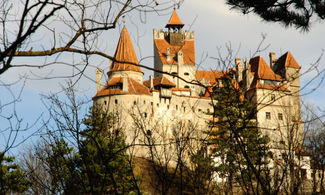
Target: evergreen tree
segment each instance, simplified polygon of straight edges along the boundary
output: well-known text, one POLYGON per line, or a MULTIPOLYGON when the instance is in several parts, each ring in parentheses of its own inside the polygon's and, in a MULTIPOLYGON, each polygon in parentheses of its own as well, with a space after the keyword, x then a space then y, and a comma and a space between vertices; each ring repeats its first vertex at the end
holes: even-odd
POLYGON ((252 12, 256 14, 264 20, 268 22, 278 22, 287 26, 293 26, 297 28, 301 28, 305 30, 308 30, 312 22, 311 18, 316 18, 320 20, 325 20, 325 1, 317 0, 309 0, 305 1, 299 0, 265 0, 261 1, 243 0, 228 0, 225 2, 234 9, 240 10, 242 13, 246 14, 252 12))
POLYGON ((270 186, 271 178, 269 177, 268 160, 268 144, 269 140, 267 136, 262 135, 256 124, 256 108, 253 101, 246 96, 243 91, 232 77, 232 75, 225 75, 225 76, 219 86, 214 88, 213 92, 214 104, 214 109, 213 116, 214 120, 211 125, 214 127, 209 133, 211 137, 211 143, 213 147, 213 157, 218 159, 216 166, 217 172, 221 178, 225 178, 228 184, 225 189, 232 190, 234 182, 242 187, 242 191, 249 193, 258 193, 262 190, 264 193, 268 193, 272 190, 270 186))
POLYGON ((27 179, 26 177, 26 173, 22 170, 18 164, 14 163, 14 157, 7 157, 3 154, 5 153, 0 152, 0 194, 2 195, 10 193, 20 193, 24 192, 29 188, 30 184, 27 179))
POLYGON ((125 194, 137 189, 137 184, 132 172, 132 164, 130 164, 126 152, 127 147, 125 143, 125 138, 122 130, 114 127, 116 124, 115 119, 112 114, 105 114, 100 108, 96 108, 91 109, 90 113, 83 122, 86 126, 86 129, 81 133, 84 138, 81 144, 81 147, 79 152, 81 156, 82 165, 81 169, 85 184, 87 187, 85 193, 100 194, 106 193, 111 194, 125 194))
POLYGON ((79 194, 83 191, 84 187, 81 182, 82 180, 80 168, 81 162, 79 154, 74 150, 74 148, 69 146, 66 140, 54 138, 54 141, 46 147, 41 148, 45 150, 45 159, 42 159, 45 161, 49 174, 51 178, 51 182, 49 185, 50 191, 54 194, 79 194))

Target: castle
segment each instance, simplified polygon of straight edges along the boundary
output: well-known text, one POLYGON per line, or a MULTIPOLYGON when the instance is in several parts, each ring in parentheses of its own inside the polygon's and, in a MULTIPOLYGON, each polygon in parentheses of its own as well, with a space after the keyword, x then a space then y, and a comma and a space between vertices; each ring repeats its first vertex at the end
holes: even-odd
MULTIPOLYGON (((196 121, 197 129, 205 128, 213 110, 211 103, 211 91, 222 83, 222 78, 228 71, 196 70, 194 32, 182 31, 184 25, 174 10, 166 27, 167 31, 153 29, 154 49, 154 76, 150 76, 148 81, 143 81, 144 71, 136 64, 139 64, 127 27, 123 27, 115 54, 115 60, 111 64, 108 73, 108 81, 104 87, 101 86, 101 71, 97 69, 96 80, 96 94, 93 98, 94 103, 101 105, 110 112, 117 113, 121 116, 121 121, 127 129, 131 129, 135 118, 129 115, 137 110, 142 120, 147 121, 145 129, 151 130, 159 122, 169 129, 173 121, 196 121)), ((239 58, 235 58, 235 68, 231 70, 234 74, 234 78, 239 85, 246 90, 256 104, 256 122, 261 131, 269 136, 273 142, 273 148, 280 148, 280 144, 284 144, 293 126, 296 130, 294 134, 298 135, 302 134, 302 127, 300 109, 300 67, 290 52, 285 53, 276 60, 275 53, 270 52, 269 66, 262 57, 258 56, 244 62, 239 58)))

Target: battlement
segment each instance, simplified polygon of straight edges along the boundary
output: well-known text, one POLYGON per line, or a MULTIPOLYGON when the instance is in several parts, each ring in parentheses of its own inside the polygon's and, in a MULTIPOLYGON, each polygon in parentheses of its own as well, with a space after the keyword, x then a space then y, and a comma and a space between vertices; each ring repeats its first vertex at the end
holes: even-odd
POLYGON ((153 30, 153 38, 156 39, 164 39, 169 42, 169 41, 176 42, 183 41, 194 40, 194 31, 190 32, 186 30, 187 31, 179 31, 175 32, 165 31, 161 29, 160 30, 154 29, 153 30))

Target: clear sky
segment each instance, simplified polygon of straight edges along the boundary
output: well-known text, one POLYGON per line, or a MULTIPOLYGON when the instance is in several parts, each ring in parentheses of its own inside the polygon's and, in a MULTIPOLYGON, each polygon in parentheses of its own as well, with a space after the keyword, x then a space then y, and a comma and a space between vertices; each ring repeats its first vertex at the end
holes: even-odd
MULTIPOLYGON (((230 42, 233 49, 239 53, 236 57, 244 59, 249 59, 256 49, 262 38, 261 34, 266 34, 266 39, 263 46, 268 46, 266 50, 258 54, 263 56, 267 63, 269 51, 275 52, 277 58, 289 50, 302 68, 301 73, 303 73, 317 60, 325 46, 325 26, 324 22, 315 21, 312 26, 310 32, 305 32, 292 28, 285 28, 281 25, 276 23, 266 23, 256 16, 252 14, 248 15, 243 15, 235 11, 230 11, 228 6, 223 1, 217 0, 185 0, 183 4, 176 10, 181 20, 185 24, 184 30, 195 31, 195 37, 196 62, 200 64, 200 69, 216 69, 216 61, 212 58, 217 56, 218 47, 226 55, 225 44, 230 42)), ((74 70, 73 68, 58 65, 44 70, 17 69, 13 69, 0 76, 0 80, 5 83, 14 81, 21 76, 26 76, 29 78, 26 82, 21 98, 16 107, 26 124, 30 124, 39 117, 42 112, 46 113, 46 110, 42 103, 40 94, 47 94, 60 91, 60 85, 64 85, 66 79, 37 80, 37 75, 71 75, 74 70)), ((126 25, 129 31, 139 59, 144 64, 153 68, 153 43, 152 28, 162 29, 168 21, 173 10, 171 9, 159 15, 156 13, 149 13, 145 14, 133 13, 126 15, 126 25)), ((91 58, 91 67, 87 68, 84 75, 77 84, 83 96, 89 99, 95 94, 95 67, 100 67, 106 72, 109 67, 109 61, 97 56, 91 58)), ((98 42, 100 50, 112 55, 114 54, 120 32, 122 28, 122 21, 120 21, 117 29, 103 32, 98 42)), ((323 83, 314 92, 303 96, 303 98, 314 104, 324 107, 322 97, 325 97, 325 89, 323 83)), ((27 58, 23 59, 19 59, 16 63, 36 64, 44 62, 44 58, 27 58)), ((72 56, 75 62, 83 61, 78 55, 62 54, 59 61, 71 60, 72 56)), ((314 71, 302 76, 302 86, 308 83, 318 72, 314 71)), ((4 88, 1 88, 1 103, 9 101, 10 97, 4 88)), ((303 89, 302 94, 307 93, 316 86, 320 79, 316 79, 312 84, 303 89)), ((22 81, 13 87, 13 91, 17 94, 22 85, 22 81)), ((322 71, 325 67, 325 59, 321 59, 318 70, 322 71)), ((145 70, 145 80, 152 72, 145 70)), ((0 120, 0 125, 2 129, 6 124, 0 120)), ((1 133, 0 138, 0 142, 6 138, 1 133)), ((34 45, 34 50, 42 47, 38 45, 34 45)), ((1 114, 11 110, 3 110, 1 114)), ((24 137, 28 134, 22 134, 24 137)))

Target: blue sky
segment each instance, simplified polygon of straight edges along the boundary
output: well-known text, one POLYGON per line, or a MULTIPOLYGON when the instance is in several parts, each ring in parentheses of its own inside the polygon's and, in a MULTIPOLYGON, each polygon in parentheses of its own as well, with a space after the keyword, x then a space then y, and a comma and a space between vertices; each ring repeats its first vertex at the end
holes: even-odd
MULTIPOLYGON (((267 49, 259 54, 268 62, 268 55, 270 51, 276 52, 276 57, 279 57, 287 51, 291 52, 297 61, 302 67, 302 73, 306 70, 317 60, 325 46, 325 41, 324 37, 325 27, 324 22, 315 21, 309 32, 302 32, 293 28, 285 28, 281 25, 276 23, 267 23, 263 21, 255 15, 243 15, 235 11, 230 11, 228 6, 223 1, 211 0, 197 1, 199 0, 185 0, 181 7, 177 11, 180 18, 185 25, 184 30, 195 31, 195 41, 196 59, 197 63, 203 61, 200 66, 201 69, 215 69, 216 61, 211 58, 217 56, 217 48, 220 46, 225 55, 227 51, 223 49, 226 43, 230 43, 235 50, 239 49, 237 57, 244 59, 249 59, 261 40, 261 34, 266 34, 265 46, 269 45, 267 49)), ((0 76, 0 80, 6 83, 17 80, 21 76, 26 76, 29 78, 26 82, 21 99, 17 106, 20 115, 24 120, 25 124, 31 124, 37 117, 46 112, 41 100, 41 94, 55 93, 60 91, 60 85, 65 85, 66 79, 59 79, 37 80, 37 75, 71 75, 74 70, 70 67, 59 64, 46 69, 12 69, 0 76)), ((131 13, 126 16, 126 25, 131 35, 133 43, 139 59, 144 58, 141 63, 153 68, 153 49, 152 28, 162 29, 168 21, 173 9, 166 11, 160 15, 153 13, 149 13, 145 15, 141 15, 142 22, 138 13, 131 13)), ((90 99, 95 94, 95 67, 100 67, 106 72, 109 66, 109 61, 97 56, 91 56, 91 66, 86 69, 85 74, 76 85, 79 89, 82 95, 90 99)), ((118 27, 114 30, 106 31, 102 33, 98 42, 100 50, 113 55, 118 41, 119 33, 122 28, 122 21, 120 21, 118 27)), ((324 88, 324 84, 322 84, 314 92, 302 97, 312 104, 323 106, 324 88)), ((44 63, 45 58, 26 58, 17 60, 15 63, 36 64, 44 63)), ((75 63, 82 61, 82 57, 77 55, 65 54, 60 55, 60 61, 68 61, 73 58, 75 63)), ((315 71, 303 76, 301 81, 303 85, 316 75, 315 71)), ((10 100, 10 99, 1 87, 1 103, 3 103, 10 100)), ((41 39, 34 43, 34 50, 42 48, 41 39)), ((306 93, 321 80, 317 78, 311 85, 306 88, 306 93)), ((12 88, 16 94, 22 85, 21 81, 12 88)), ((325 58, 320 61, 319 71, 325 68, 325 58)), ((146 79, 152 72, 144 70, 146 79)), ((0 125, 2 129, 6 124, 0 120, 0 125)), ((0 133, 0 144, 5 135, 0 133)), ((4 114, 11 110, 3 110, 0 114, 4 114)), ((27 136, 29 132, 24 132, 21 136, 27 136)), ((58 26, 56 31, 60 31, 61 26, 58 26)), ((51 57, 45 59, 51 61, 51 57)))

